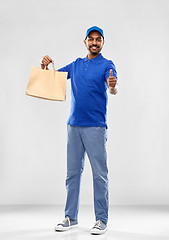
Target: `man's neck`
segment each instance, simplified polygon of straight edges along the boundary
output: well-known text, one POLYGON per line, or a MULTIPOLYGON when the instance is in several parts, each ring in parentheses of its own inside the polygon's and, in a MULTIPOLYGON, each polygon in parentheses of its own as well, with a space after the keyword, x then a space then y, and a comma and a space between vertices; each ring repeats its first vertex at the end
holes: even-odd
POLYGON ((98 56, 99 54, 100 56, 100 53, 96 55, 90 54, 89 52, 88 57, 88 59, 92 59, 98 56))

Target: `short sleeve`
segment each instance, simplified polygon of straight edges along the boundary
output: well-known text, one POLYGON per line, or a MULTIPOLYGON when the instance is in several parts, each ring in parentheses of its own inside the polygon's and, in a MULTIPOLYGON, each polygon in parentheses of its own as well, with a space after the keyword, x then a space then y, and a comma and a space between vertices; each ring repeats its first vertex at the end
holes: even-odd
POLYGON ((75 62, 73 62, 69 64, 64 67, 58 69, 58 71, 63 72, 68 72, 67 79, 71 78, 72 74, 73 64, 75 62))
POLYGON ((105 81, 107 81, 108 76, 109 78, 110 73, 110 69, 112 69, 112 75, 116 77, 116 78, 118 81, 116 68, 114 64, 110 59, 108 62, 108 64, 105 71, 105 81))

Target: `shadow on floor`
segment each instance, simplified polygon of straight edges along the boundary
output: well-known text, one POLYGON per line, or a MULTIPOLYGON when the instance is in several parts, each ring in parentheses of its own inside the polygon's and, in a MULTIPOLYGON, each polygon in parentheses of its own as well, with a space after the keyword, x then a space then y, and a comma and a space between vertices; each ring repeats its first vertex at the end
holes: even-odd
POLYGON ((32 240, 84 240, 88 240, 92 239, 103 240, 168 240, 169 238, 168 237, 147 235, 140 233, 133 233, 129 232, 115 231, 111 229, 108 229, 108 230, 105 234, 101 235, 91 235, 90 233, 90 229, 88 228, 79 227, 66 232, 55 232, 53 228, 39 229, 31 229, 16 231, 11 231, 0 233, 0 239, 7 240, 18 240, 20 239, 25 240, 23 239, 32 240))

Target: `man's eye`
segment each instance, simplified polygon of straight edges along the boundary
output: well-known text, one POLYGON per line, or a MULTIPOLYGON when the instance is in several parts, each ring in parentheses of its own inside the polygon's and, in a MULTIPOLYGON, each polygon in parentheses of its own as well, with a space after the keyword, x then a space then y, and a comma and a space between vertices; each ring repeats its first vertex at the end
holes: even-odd
MULTIPOLYGON (((103 39, 99 38, 95 40, 98 42, 101 42, 102 40, 103 39)), ((92 38, 88 38, 88 41, 92 42, 94 39, 92 38)))

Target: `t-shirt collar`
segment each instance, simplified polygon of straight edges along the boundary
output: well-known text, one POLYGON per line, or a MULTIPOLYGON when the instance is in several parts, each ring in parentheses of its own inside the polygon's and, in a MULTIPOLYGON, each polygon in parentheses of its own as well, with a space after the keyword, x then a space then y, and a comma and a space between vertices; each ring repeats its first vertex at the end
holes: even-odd
POLYGON ((88 59, 88 55, 84 58, 84 62, 88 61, 95 62, 96 62, 102 59, 103 57, 101 53, 96 57, 91 59, 88 59))

